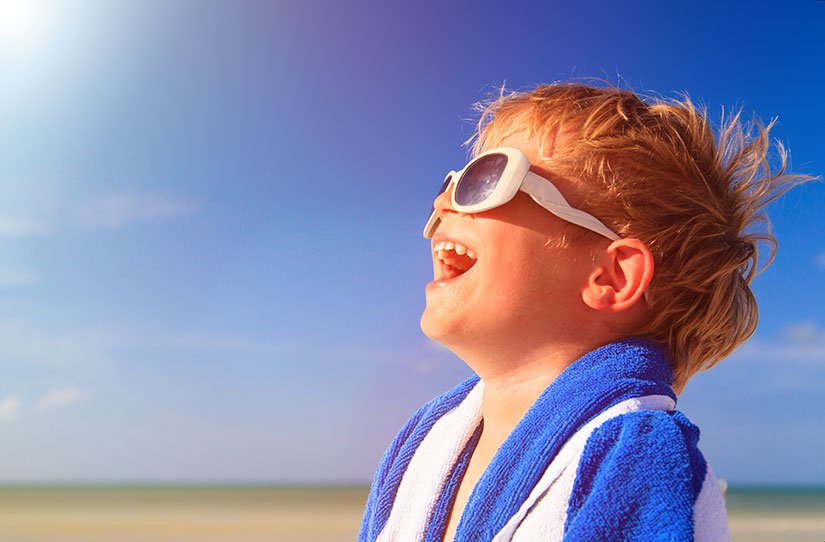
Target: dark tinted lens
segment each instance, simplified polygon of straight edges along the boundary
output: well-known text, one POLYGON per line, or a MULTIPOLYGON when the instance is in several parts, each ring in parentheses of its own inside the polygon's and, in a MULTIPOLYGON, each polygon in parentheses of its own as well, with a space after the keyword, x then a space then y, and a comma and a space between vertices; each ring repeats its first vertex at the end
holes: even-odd
MULTIPOLYGON (((452 179, 452 175, 448 175, 445 180, 441 187, 434 198, 432 199, 435 199, 447 189, 452 179)), ((427 217, 431 216, 435 212, 434 205, 431 208, 430 212, 427 217)))
POLYGON ((472 205, 483 202, 495 189, 507 164, 507 157, 503 154, 492 154, 484 157, 472 164, 463 174, 456 188, 455 200, 458 205, 472 205))

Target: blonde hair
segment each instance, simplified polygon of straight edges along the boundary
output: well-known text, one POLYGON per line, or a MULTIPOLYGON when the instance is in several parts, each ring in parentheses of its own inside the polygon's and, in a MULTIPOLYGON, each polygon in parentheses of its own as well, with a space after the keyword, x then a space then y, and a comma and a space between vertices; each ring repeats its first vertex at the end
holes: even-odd
POLYGON ((771 144, 768 133, 774 124, 743 123, 740 111, 723 120, 715 135, 705 110, 697 107, 686 96, 679 100, 644 99, 627 90, 576 83, 559 83, 537 87, 528 93, 501 93, 493 100, 478 105, 481 114, 475 134, 469 140, 476 155, 489 143, 523 131, 537 143, 541 164, 555 173, 578 181, 584 200, 576 205, 599 218, 620 237, 643 240, 654 256, 655 271, 647 292, 650 319, 632 332, 663 344, 670 353, 675 377, 674 388, 680 392, 693 375, 718 363, 755 332, 759 312, 750 284, 755 274, 771 262, 777 246, 762 208, 768 203, 810 176, 786 174, 787 154, 781 143, 771 144), (760 246, 767 248, 765 256, 760 255, 760 246), (779 167, 773 169, 770 162, 775 159, 779 167), (760 270, 758 263, 764 256, 765 262, 760 270))

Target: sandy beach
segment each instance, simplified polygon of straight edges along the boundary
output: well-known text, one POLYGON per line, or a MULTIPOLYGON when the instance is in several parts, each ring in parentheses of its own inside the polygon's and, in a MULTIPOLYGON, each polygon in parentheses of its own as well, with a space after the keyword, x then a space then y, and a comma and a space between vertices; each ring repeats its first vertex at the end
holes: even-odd
MULTIPOLYGON (((281 541, 286 542, 342 542, 355 540, 368 490, 364 487, 336 488, 216 487, 14 487, 0 489, 0 542, 192 542, 196 541, 225 542, 281 541)), ((733 495, 729 505, 729 517, 733 542, 823 542, 825 538, 825 509, 822 492, 752 492, 733 495)))
POLYGON ((41 488, 0 489, 0 542, 81 542, 100 542, 153 541, 157 542, 232 541, 336 542, 353 541, 356 537, 367 492, 365 488, 41 488))
POLYGON ((732 542, 823 542, 825 538, 825 517, 795 517, 789 516, 747 517, 733 516, 729 515, 732 542))

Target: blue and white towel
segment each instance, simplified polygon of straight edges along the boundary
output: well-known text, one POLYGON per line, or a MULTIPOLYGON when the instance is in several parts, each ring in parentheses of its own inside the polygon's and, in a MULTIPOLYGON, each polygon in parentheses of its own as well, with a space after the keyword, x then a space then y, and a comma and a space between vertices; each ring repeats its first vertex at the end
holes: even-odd
MULTIPOLYGON (((473 491, 458 524, 455 542, 610 541, 632 540, 729 541, 724 502, 715 477, 697 447, 699 432, 681 413, 674 411, 676 397, 670 386, 673 376, 664 350, 645 339, 633 338, 613 343, 589 353, 569 366, 540 396, 495 455, 473 491)), ((481 401, 484 384, 474 377, 427 404, 412 417, 386 451, 375 476, 362 524, 358 542, 441 542, 457 489, 481 432, 481 401)))

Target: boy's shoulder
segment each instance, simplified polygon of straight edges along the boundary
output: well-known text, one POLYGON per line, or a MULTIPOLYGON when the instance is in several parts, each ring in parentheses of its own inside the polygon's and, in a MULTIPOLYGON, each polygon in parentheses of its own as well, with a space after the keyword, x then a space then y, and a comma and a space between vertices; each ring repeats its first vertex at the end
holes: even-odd
POLYGON ((701 484, 705 474, 707 464, 698 447, 700 431, 682 412, 675 410, 639 410, 617 416, 606 421, 593 431, 583 452, 579 467, 579 478, 601 476, 623 479, 632 473, 654 479, 666 474, 701 484))
POLYGON ((648 539, 652 532, 671 532, 675 525, 684 527, 686 541, 703 530, 709 532, 710 539, 725 540, 728 535, 722 495, 716 478, 698 447, 699 429, 682 413, 676 410, 664 411, 639 410, 612 418, 593 431, 579 460, 575 483, 570 496, 566 529, 570 533, 591 536, 596 528, 604 529, 604 534, 619 531, 631 536, 638 528, 640 539, 648 539))

